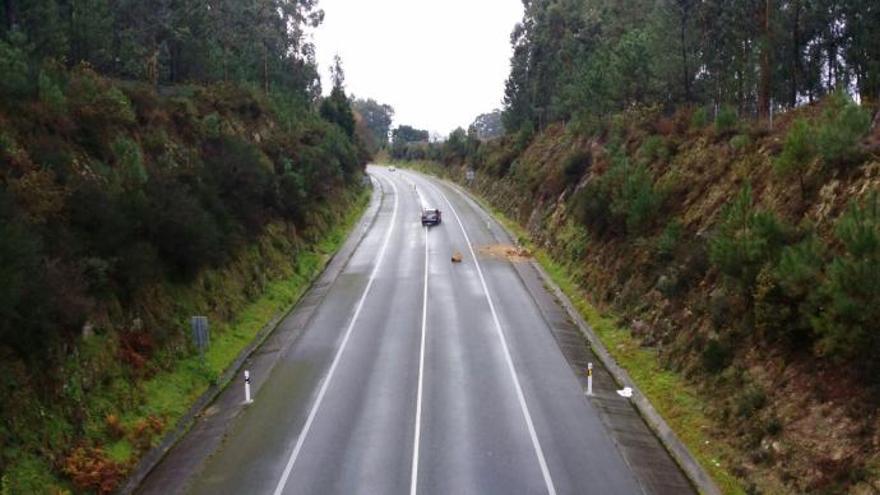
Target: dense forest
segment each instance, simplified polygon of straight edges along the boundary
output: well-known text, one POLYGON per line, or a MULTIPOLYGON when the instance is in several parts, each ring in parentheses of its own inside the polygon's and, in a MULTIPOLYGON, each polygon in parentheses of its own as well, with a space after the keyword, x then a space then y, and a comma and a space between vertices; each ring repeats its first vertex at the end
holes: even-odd
MULTIPOLYGON (((815 102, 841 88, 870 105, 880 96, 880 48, 874 30, 880 22, 880 5, 868 0, 745 0, 741 1, 639 0, 624 3, 589 0, 524 1, 524 16, 511 33, 513 55, 504 95, 503 126, 508 134, 523 133, 523 139, 555 122, 565 122, 587 131, 627 108, 656 105, 668 111, 684 106, 699 106, 713 119, 718 116, 768 119, 771 114, 815 102)), ((424 145, 412 146, 413 153, 406 154, 406 143, 420 140, 403 137, 394 158, 439 159, 439 150, 432 153, 424 145)), ((490 113, 477 118, 467 131, 460 129, 450 139, 457 148, 463 135, 481 139, 497 137, 497 133, 477 135, 490 113)))
POLYGON ((305 30, 321 23, 323 15, 315 0, 258 0, 243 2, 232 0, 209 1, 199 0, 144 2, 133 0, 4 0, 0 12, 4 74, 18 76, 27 64, 32 75, 47 58, 72 67, 84 62, 103 75, 158 84, 232 82, 251 83, 267 91, 275 87, 282 88, 303 98, 317 98, 321 93, 314 60, 314 47, 305 40, 305 30))
POLYGON ((859 95, 863 102, 874 102, 880 94, 880 45, 876 41, 876 27, 880 21, 880 5, 870 0, 744 0, 740 1, 638 0, 624 3, 587 0, 525 1, 525 17, 512 33, 513 54, 511 72, 505 88, 505 125, 509 132, 544 127, 552 122, 573 120, 587 123, 635 105, 659 104, 667 108, 684 104, 704 105, 719 113, 724 107, 743 116, 768 117, 771 113, 815 101, 841 87, 859 95))
POLYGON ((357 98, 351 104, 355 112, 356 122, 356 132, 370 153, 374 154, 388 145, 394 113, 394 109, 390 105, 380 103, 370 98, 362 99, 357 98))
MULTIPOLYGON (((184 5, 40 0, 31 2, 5 1, 0 36, 0 63, 3 67, 2 173, 5 253, 27 255, 3 257, 17 262, 4 265, 11 283, 4 283, 2 339, 23 353, 35 347, 61 315, 37 309, 28 295, 44 285, 33 275, 42 251, 82 249, 76 256, 114 257, 113 263, 93 268, 106 278, 104 290, 127 293, 141 286, 157 256, 174 276, 193 276, 203 265, 220 262, 234 246, 258 232, 273 216, 302 221, 311 204, 327 196, 333 188, 356 179, 367 156, 354 139, 354 117, 343 88, 343 75, 337 60, 333 92, 320 103, 320 120, 314 111, 320 87, 310 45, 303 42, 303 27, 316 25, 322 17, 313 2, 189 2, 184 5), (269 119, 278 126, 268 129, 266 143, 226 126, 228 116, 240 117, 252 125, 269 119), (42 229, 46 239, 30 238, 42 229), (167 136, 169 126, 177 135, 167 136)), ((79 319, 78 312, 65 311, 64 318, 79 319)))
POLYGON ((222 343, 224 330, 247 304, 258 299, 277 280, 295 280, 298 288, 318 265, 313 250, 362 199, 364 165, 370 154, 345 91, 341 61, 335 61, 331 95, 322 99, 313 48, 304 34, 323 20, 315 0, 196 0, 151 2, 98 0, 6 0, 0 3, 0 373, 0 479, 3 493, 33 493, 67 489, 106 492, 113 489, 137 460, 176 419, 193 396, 213 382, 232 356, 191 363, 195 351, 188 337, 187 317, 207 313, 222 343), (162 372, 179 378, 174 391, 151 387, 162 372), (166 392, 184 395, 169 402, 166 392))
MULTIPOLYGON (((851 174, 877 151, 876 146, 863 140, 869 132, 880 86, 880 48, 874 31, 880 23, 880 6, 875 2, 845 1, 727 2, 653 1, 633 4, 565 0, 526 3, 525 17, 512 34, 514 50, 503 115, 506 128, 520 139, 553 122, 566 122, 571 128, 603 133, 612 164, 607 173, 586 184, 574 197, 574 212, 595 236, 638 235, 654 225, 664 196, 646 166, 647 158, 626 156, 624 129, 646 115, 680 116, 683 109, 689 110, 689 127, 701 128, 711 123, 721 139, 728 137, 736 149, 748 145, 750 137, 736 136, 748 122, 758 134, 772 132, 771 113, 823 101, 816 109, 783 116, 789 130, 776 149, 768 150, 777 180, 796 184, 799 196, 798 212, 804 213, 828 180, 851 174)), ((723 275, 735 280, 749 301, 762 284, 774 283, 774 294, 803 314, 773 324, 798 346, 813 338, 822 340, 826 353, 839 353, 863 370, 865 379, 876 380, 878 340, 868 328, 867 311, 880 295, 870 280, 876 273, 876 197, 869 198, 864 206, 854 205, 836 235, 853 258, 837 258, 827 266, 826 279, 815 272, 824 252, 815 242, 812 226, 781 225, 772 215, 754 209, 748 182, 731 203, 709 246, 709 257, 723 275), (767 263, 783 263, 770 275, 767 263)), ((590 165, 589 156, 573 155, 565 165, 569 178, 578 179, 590 165)), ((450 135, 446 156, 459 156, 480 144, 450 135)), ((668 153, 660 137, 649 138, 647 155, 668 153)))
MULTIPOLYGON (((876 111, 880 88, 880 3, 855 0, 729 1, 651 0, 612 2, 588 0, 524 1, 525 14, 511 35, 513 53, 502 115, 505 135, 497 139, 481 139, 475 126, 456 130, 440 143, 414 139, 392 143, 392 158, 433 161, 429 169, 459 181, 526 228, 535 246, 546 251, 580 294, 625 327, 635 349, 648 348, 659 364, 640 386, 663 391, 651 397, 726 493, 875 493, 880 485, 880 430, 877 417, 880 340, 877 323, 880 300, 880 127, 876 111), (671 375, 689 384, 670 390, 671 375)), ((613 355, 628 360, 623 333, 605 333, 614 337, 613 355)))

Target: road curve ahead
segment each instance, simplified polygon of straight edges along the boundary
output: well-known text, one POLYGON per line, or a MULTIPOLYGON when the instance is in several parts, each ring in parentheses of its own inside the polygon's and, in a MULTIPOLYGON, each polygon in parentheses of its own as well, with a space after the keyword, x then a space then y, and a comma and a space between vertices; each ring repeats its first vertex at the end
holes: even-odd
POLYGON ((255 401, 235 419, 219 449, 193 474, 187 491, 194 494, 241 493, 292 494, 532 494, 553 493, 644 494, 646 484, 638 479, 569 365, 532 294, 507 259, 483 255, 480 248, 497 241, 482 211, 455 190, 418 174, 371 166, 369 170, 383 196, 375 222, 316 308, 304 331, 282 356, 256 394, 255 401), (421 207, 438 207, 443 213, 443 224, 425 229, 419 221, 421 207), (462 253, 461 263, 450 262, 455 251, 462 253))

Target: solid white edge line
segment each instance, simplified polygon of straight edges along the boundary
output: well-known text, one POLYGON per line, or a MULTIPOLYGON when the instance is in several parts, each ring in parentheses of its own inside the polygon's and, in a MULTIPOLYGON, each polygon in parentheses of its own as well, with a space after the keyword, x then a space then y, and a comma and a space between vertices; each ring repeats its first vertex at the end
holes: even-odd
POLYGON ((413 183, 413 188, 415 192, 415 193, 418 197, 421 209, 423 210, 428 207, 426 202, 425 202, 423 197, 417 186, 413 183))
POLYGON ((497 333, 500 339, 510 374, 514 383, 517 396, 539 464, 549 495, 556 495, 556 490, 550 474, 548 466, 529 411, 521 385, 517 376, 516 371, 503 330, 477 257, 469 237, 457 212, 445 194, 428 179, 423 180, 442 197, 449 207, 457 221, 467 244, 472 257, 492 315, 497 333))
POLYGON ((425 264, 422 319, 420 351, 418 375, 415 426, 413 456, 411 471, 411 476, 410 495, 416 495, 417 491, 418 483, 419 455, 420 451, 420 431, 422 404, 424 367, 426 340, 427 312, 428 290, 429 256, 429 244, 428 227, 425 225, 425 264))
POLYGON ((274 495, 280 495, 284 489, 313 422, 335 372, 341 356, 347 344, 359 315, 381 265, 384 259, 386 250, 395 227, 395 223, 398 210, 398 192, 393 180, 389 179, 395 198, 390 225, 387 231, 376 262, 341 343, 332 362, 328 372, 322 383, 321 387, 289 459, 274 491, 274 495))

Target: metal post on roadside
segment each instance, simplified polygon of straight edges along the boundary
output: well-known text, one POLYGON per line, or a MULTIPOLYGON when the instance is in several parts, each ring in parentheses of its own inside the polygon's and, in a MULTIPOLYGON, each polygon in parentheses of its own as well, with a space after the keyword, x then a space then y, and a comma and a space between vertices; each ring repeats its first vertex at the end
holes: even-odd
POLYGON ((593 393, 593 389, 592 385, 593 375, 592 371, 593 369, 593 365, 590 361, 590 363, 588 363, 587 376, 587 395, 592 397, 593 393))
POLYGON ((773 129, 774 115, 774 111, 773 100, 771 97, 770 101, 769 110, 769 126, 771 130, 773 129))
POLYGON ((245 404, 249 404, 253 402, 251 397, 250 380, 250 375, 248 370, 244 371, 245 395, 245 404))
POLYGON ((210 344, 210 333, 208 319, 204 316, 193 316, 191 319, 192 339, 195 346, 200 355, 200 359, 204 362, 204 355, 210 344))

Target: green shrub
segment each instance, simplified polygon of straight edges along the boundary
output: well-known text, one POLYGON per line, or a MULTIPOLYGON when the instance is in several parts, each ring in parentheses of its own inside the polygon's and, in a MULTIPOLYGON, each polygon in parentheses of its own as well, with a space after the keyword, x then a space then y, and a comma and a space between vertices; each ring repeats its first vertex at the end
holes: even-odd
POLYGON ((52 170, 56 177, 63 181, 69 172, 70 166, 74 164, 75 156, 75 152, 70 143, 60 136, 45 135, 36 137, 28 141, 28 153, 33 161, 40 164, 41 166, 52 170))
POLYGON ((43 326, 35 323, 43 321, 45 293, 42 278, 42 239, 36 235, 36 229, 21 220, 22 216, 15 206, 11 196, 0 184, 0 257, 3 261, 0 271, 0 342, 21 352, 33 351, 47 344, 42 340, 46 337, 35 329, 44 330, 43 326), (22 328, 29 330, 23 332, 22 328))
POLYGON ((803 193, 804 177, 806 170, 816 153, 815 142, 815 134, 809 123, 804 118, 798 118, 792 125, 785 139, 782 153, 774 162, 774 167, 777 174, 786 177, 798 175, 803 193))
MULTIPOLYGON (((216 147, 206 159, 206 163, 212 178, 213 186, 226 210, 251 234, 258 233, 268 218, 268 209, 275 205, 274 182, 274 166, 261 150, 251 143, 239 138, 226 137, 220 140, 216 147)), ((336 158, 332 155, 325 159, 325 166, 329 166, 331 160, 336 158)))
POLYGON ((732 352, 729 345, 723 344, 718 339, 710 339, 703 350, 701 357, 703 366, 706 371, 713 374, 717 374, 726 368, 730 363, 732 359, 732 352))
POLYGON ((576 183, 587 169, 588 169, 592 161, 592 156, 589 151, 578 149, 568 155, 564 162, 563 171, 569 183, 576 183))
POLYGON ((216 112, 212 112, 201 119, 201 131, 204 136, 213 139, 217 139, 221 137, 222 131, 222 118, 216 112))
POLYGON ((193 99, 181 97, 173 97, 168 100, 167 105, 172 118, 177 127, 194 131, 198 131, 200 122, 199 117, 199 111, 193 99))
POLYGON ((586 252, 589 242, 589 235, 582 227, 570 221, 566 221, 560 230, 557 235, 558 244, 568 261, 577 261, 581 259, 586 252))
POLYGON ((71 75, 67 90, 67 97, 72 109, 80 120, 82 127, 99 131, 109 127, 118 127, 135 123, 136 117, 130 101, 122 91, 88 67, 78 67, 71 75))
POLYGON ((147 192, 149 204, 143 220, 150 241, 156 248, 171 277, 190 279, 203 267, 216 263, 223 259, 227 251, 222 232, 217 220, 181 182, 165 178, 158 180, 152 180, 148 183, 147 192))
POLYGON ((663 136, 653 135, 645 139, 638 152, 638 156, 644 163, 651 163, 658 160, 665 162, 669 157, 670 153, 666 141, 663 136))
POLYGON ((107 296, 113 294, 113 288, 111 278, 111 262, 106 259, 95 257, 89 257, 81 261, 83 276, 89 288, 89 293, 96 295, 107 296))
POLYGON ((604 179, 604 175, 600 177, 595 177, 586 184, 573 198, 572 210, 575 219, 580 223, 587 226, 593 233, 600 236, 606 234, 614 223, 610 209, 612 198, 612 190, 610 181, 604 179))
POLYGON ((874 193, 861 205, 853 203, 836 223, 835 236, 844 249, 827 267, 825 280, 820 288, 821 306, 823 310, 812 320, 821 339, 820 349, 841 359, 853 359, 875 380, 880 365, 876 358, 880 348, 880 335, 877 331, 877 323, 880 319, 880 195, 874 193))
POLYGON ((0 91, 4 96, 15 97, 25 96, 31 91, 30 76, 30 70, 24 46, 25 42, 24 35, 17 31, 12 31, 8 41, 0 39, 0 85, 0 91))
MULTIPOLYGON (((771 266, 766 265, 757 276, 753 293, 755 329, 759 338, 768 341, 782 340, 787 341, 795 341, 790 336, 796 333, 792 327, 798 310, 797 306, 793 306, 780 286, 771 266)), ((791 344, 796 342, 787 342, 791 344)))
POLYGON ((30 454, 21 453, 9 456, 13 461, 7 466, 0 478, 0 493, 7 495, 29 493, 62 493, 66 492, 56 485, 56 481, 52 473, 52 466, 45 459, 30 454))
POLYGON ((318 146, 318 150, 322 154, 324 164, 332 163, 334 167, 342 172, 342 178, 350 180, 358 175, 359 170, 359 162, 356 148, 352 143, 345 135, 338 126, 324 126, 322 139, 318 146))
POLYGON ((658 277, 655 287, 657 290, 667 298, 672 299, 680 295, 681 291, 685 286, 685 282, 675 268, 669 268, 666 273, 658 277))
POLYGON ((532 138, 535 133, 534 123, 530 120, 523 124, 517 133, 514 141, 517 154, 525 150, 531 142, 532 138))
POLYGON ((714 237, 710 238, 710 261, 725 275, 739 283, 742 288, 750 292, 758 273, 764 264, 777 258, 784 244, 786 236, 786 229, 772 213, 753 209, 751 187, 747 184, 741 190, 733 202, 724 209, 722 221, 714 237))
POLYGON ((139 123, 155 128, 163 124, 167 121, 167 115, 163 108, 163 100, 156 91, 156 88, 148 83, 137 83, 130 81, 124 82, 116 82, 125 96, 130 102, 134 110, 139 123))
POLYGON ((295 133, 301 129, 303 120, 309 113, 309 104, 297 95, 284 91, 274 91, 270 93, 269 108, 284 130, 288 133, 295 133))
POLYGON ((304 178, 301 173, 285 166, 285 170, 280 179, 279 186, 280 205, 281 213, 287 218, 296 222, 304 221, 304 215, 307 208, 308 194, 304 178))
POLYGON ((730 318, 733 313, 733 310, 737 302, 736 298, 732 296, 724 289, 715 289, 710 293, 707 306, 709 316, 714 328, 719 329, 729 326, 730 318))
POLYGON ((69 221, 73 231, 79 236, 81 242, 91 255, 107 258, 115 257, 134 236, 140 218, 130 218, 137 208, 130 206, 137 194, 118 193, 114 195, 96 181, 84 183, 73 191, 70 198, 69 221), (124 203, 120 198, 128 200, 129 204, 124 203))
MULTIPOLYGON (((140 288, 151 282, 158 280, 161 274, 161 267, 158 249, 152 244, 144 241, 135 241, 124 246, 116 255, 114 278, 123 291, 122 295, 131 296, 140 288)), ((219 250, 224 246, 217 246, 219 250)))
POLYGON ((729 143, 732 148, 737 151, 741 151, 748 147, 751 143, 751 140, 749 136, 744 134, 739 134, 730 139, 729 143))
POLYGON ((516 149, 512 147, 505 147, 500 150, 500 152, 492 154, 487 160, 486 166, 487 172, 497 177, 502 177, 507 174, 518 155, 518 153, 516 149))
POLYGON ((775 275, 784 291, 791 296, 803 299, 813 290, 820 279, 825 255, 825 246, 816 236, 812 234, 798 243, 791 246, 787 246, 782 250, 780 258, 775 270, 775 275))
MULTIPOLYGON (((250 84, 239 84, 219 83, 197 89, 194 93, 198 95, 197 99, 215 109, 222 115, 234 114, 249 120, 258 119, 269 111, 267 107, 267 101, 260 89, 250 84)), ((183 93, 177 93, 174 99, 180 102, 190 102, 195 101, 191 94, 183 93)))
POLYGON ((146 183, 149 177, 143 162, 143 157, 141 149, 137 142, 125 136, 120 136, 115 139, 111 145, 111 150, 115 161, 117 173, 124 184, 131 184, 140 185, 146 183))
POLYGON ((612 212, 625 218, 626 231, 630 234, 642 234, 657 216, 663 201, 663 194, 654 189, 652 176, 644 166, 639 165, 632 169, 624 178, 623 187, 612 204, 612 212))
POLYGON ((719 110, 715 119, 715 125, 716 131, 723 134, 731 131, 735 129, 738 123, 738 114, 735 108, 728 105, 724 105, 719 110))
POLYGON ((96 101, 98 108, 103 110, 106 120, 122 125, 135 123, 135 115, 130 101, 120 89, 116 87, 110 87, 103 96, 96 101))
POLYGON ((767 422, 765 426, 765 430, 766 434, 773 437, 777 436, 781 433, 783 429, 783 425, 781 420, 777 417, 773 415, 767 422))
POLYGON ((17 144, 13 138, 5 132, 0 131, 0 153, 14 154, 17 149, 17 144))
POLYGON ((759 387, 755 385, 748 385, 745 390, 736 397, 736 414, 742 418, 750 418, 767 404, 767 398, 765 392, 759 387))
POLYGON ((337 125, 343 129, 346 135, 350 137, 354 135, 355 119, 348 99, 342 90, 338 88, 334 88, 329 96, 324 98, 321 102, 319 110, 322 118, 337 125))
POLYGON ((865 136, 870 129, 871 122, 870 115, 843 92, 837 92, 829 97, 828 107, 823 114, 822 122, 816 133, 816 143, 818 151, 827 165, 835 165, 854 161, 858 156, 858 141, 865 136))
POLYGON ((600 235, 612 230, 617 232, 638 235, 644 232, 657 217, 664 195, 654 187, 653 180, 648 170, 643 165, 631 166, 627 157, 620 153, 614 153, 612 166, 605 174, 589 182, 574 199, 575 217, 600 235))
POLYGON ((783 248, 776 266, 767 265, 758 276, 754 293, 756 327, 766 339, 779 340, 794 348, 807 348, 814 341, 811 321, 817 312, 817 288, 821 285, 825 246, 812 234, 797 244, 783 248))
POLYGON ((690 127, 695 130, 702 129, 706 127, 710 121, 708 112, 705 107, 700 107, 693 112, 690 123, 690 127))
POLYGON ((38 81, 38 92, 40 101, 48 107, 53 112, 57 114, 62 114, 66 112, 67 108, 67 104, 66 99, 60 85, 44 70, 39 72, 38 81))
POLYGON ((655 247, 655 251, 659 258, 663 260, 668 260, 673 257, 680 240, 682 232, 682 224, 676 219, 672 219, 666 226, 663 231, 657 239, 655 247))

